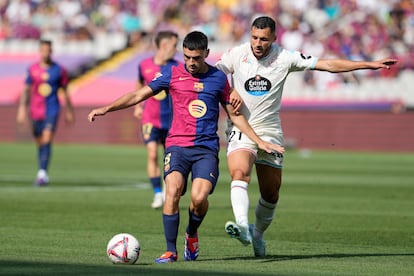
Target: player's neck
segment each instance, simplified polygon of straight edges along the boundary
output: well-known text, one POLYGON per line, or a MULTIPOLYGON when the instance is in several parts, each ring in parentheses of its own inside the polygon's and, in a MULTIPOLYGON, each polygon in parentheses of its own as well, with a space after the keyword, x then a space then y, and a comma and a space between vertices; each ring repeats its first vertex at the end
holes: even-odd
POLYGON ((51 66, 52 62, 52 60, 50 59, 46 60, 41 60, 40 63, 41 67, 47 68, 51 66))
POLYGON ((161 65, 165 65, 167 62, 164 58, 162 53, 158 52, 154 55, 153 60, 154 64, 161 66, 161 65))
POLYGON ((204 64, 200 69, 199 73, 202 74, 207 73, 209 71, 209 67, 207 63, 204 63, 204 64))

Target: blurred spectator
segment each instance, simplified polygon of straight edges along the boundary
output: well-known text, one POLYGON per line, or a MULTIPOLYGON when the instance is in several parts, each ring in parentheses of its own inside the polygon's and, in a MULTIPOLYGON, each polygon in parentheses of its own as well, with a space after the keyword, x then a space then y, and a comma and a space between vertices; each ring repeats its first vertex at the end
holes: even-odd
MULTIPOLYGON (((278 24, 277 29, 278 41, 286 48, 304 51, 317 51, 343 58, 373 60, 389 54, 403 61, 389 73, 389 77, 398 76, 400 70, 414 68, 413 50, 414 44, 414 3, 410 0, 295 0, 155 0, 0 0, 0 39, 4 40, 14 38, 25 39, 38 38, 47 34, 57 34, 65 40, 94 40, 99 34, 106 33, 121 32, 129 37, 129 46, 139 42, 145 33, 151 34, 164 29, 174 30, 183 38, 188 31, 197 29, 207 34, 215 48, 223 51, 238 42, 248 40, 249 29, 252 19, 258 15, 265 14, 275 18, 278 24)), ((376 74, 365 74, 364 77, 376 77, 376 74)))

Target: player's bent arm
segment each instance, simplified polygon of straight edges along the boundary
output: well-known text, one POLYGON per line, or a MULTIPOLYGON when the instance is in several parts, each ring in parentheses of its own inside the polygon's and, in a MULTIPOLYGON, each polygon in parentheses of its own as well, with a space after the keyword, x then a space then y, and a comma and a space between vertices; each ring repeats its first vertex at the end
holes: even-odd
POLYGON ((384 68, 385 69, 390 69, 390 66, 396 64, 398 60, 394 59, 386 58, 388 59, 384 59, 376 61, 356 61, 341 59, 319 59, 315 65, 314 70, 325 71, 332 72, 330 73, 335 73, 348 72, 356 70, 367 69, 375 70, 384 68))
POLYGON ((282 153, 284 152, 284 148, 282 146, 270 143, 267 142, 262 140, 256 133, 242 114, 235 114, 234 112, 234 108, 229 104, 228 104, 224 106, 224 107, 229 117, 235 126, 243 133, 248 136, 251 140, 257 144, 260 149, 264 150, 269 153, 276 152, 282 153))
POLYGON ((65 118, 66 122, 71 124, 74 123, 75 119, 75 116, 73 106, 70 97, 67 87, 68 86, 63 86, 65 87, 61 87, 62 89, 65 101, 65 105, 66 111, 65 118))
POLYGON ((234 111, 237 115, 239 111, 243 102, 243 100, 238 92, 233 88, 231 89, 230 98, 230 104, 233 106, 234 110, 234 111))
POLYGON ((20 99, 17 113, 17 117, 16 119, 17 123, 22 124, 26 121, 27 117, 27 110, 30 100, 30 87, 29 85, 25 85, 22 93, 20 99))
POLYGON ((134 105, 139 103, 152 96, 154 91, 147 85, 140 89, 132 92, 127 93, 120 97, 110 104, 93 110, 89 113, 88 118, 90 122, 94 121, 96 116, 102 116, 109 112, 111 112, 127 108, 134 105))

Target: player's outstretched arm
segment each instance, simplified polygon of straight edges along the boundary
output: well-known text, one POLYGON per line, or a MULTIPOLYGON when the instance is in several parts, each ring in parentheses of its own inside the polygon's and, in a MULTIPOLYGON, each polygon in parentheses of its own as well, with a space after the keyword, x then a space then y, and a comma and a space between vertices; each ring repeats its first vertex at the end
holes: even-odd
POLYGON ((397 63, 396 59, 387 58, 382 60, 374 61, 354 61, 342 59, 319 59, 316 64, 314 70, 327 71, 333 73, 348 72, 356 70, 367 69, 375 70, 380 69, 390 69, 392 65, 397 63))
POLYGON ((93 122, 96 116, 102 116, 109 112, 111 112, 127 108, 143 101, 153 95, 152 89, 148 86, 143 86, 141 89, 125 94, 110 104, 109 105, 94 109, 88 114, 88 121, 93 122))
MULTIPOLYGON (((143 103, 142 103, 135 105, 135 107, 133 112, 133 116, 138 119, 140 120, 142 118, 143 108, 143 103)), ((137 90, 141 89, 144 85, 144 83, 143 82, 139 80, 137 83, 137 87, 136 88, 137 90)))
POLYGON ((228 104, 224 106, 224 107, 229 117, 235 126, 240 129, 240 131, 246 135, 253 141, 257 144, 259 148, 267 152, 268 153, 273 153, 275 152, 284 153, 285 149, 282 146, 264 141, 259 137, 242 114, 235 114, 233 106, 230 104, 228 104))

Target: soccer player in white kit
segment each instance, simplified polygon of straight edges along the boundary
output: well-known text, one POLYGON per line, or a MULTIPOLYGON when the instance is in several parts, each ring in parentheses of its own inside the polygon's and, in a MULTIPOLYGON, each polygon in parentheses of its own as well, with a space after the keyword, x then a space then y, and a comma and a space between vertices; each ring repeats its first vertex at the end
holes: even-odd
MULTIPOLYGON (((384 59, 377 61, 355 61, 339 59, 321 59, 294 51, 287 50, 274 43, 276 39, 275 28, 275 22, 271 17, 263 16, 255 19, 252 24, 250 42, 235 47, 222 55, 216 66, 227 74, 231 74, 235 89, 239 94, 244 103, 239 110, 247 119, 249 123, 255 131, 263 140, 283 146, 283 134, 279 114, 284 83, 289 73, 296 71, 312 70, 327 71, 333 73, 345 72, 363 69, 388 69, 398 61, 394 59, 384 59)), ((275 210, 279 197, 279 192, 281 185, 283 154, 276 152, 270 154, 258 149, 257 145, 244 135, 234 125, 229 125, 227 132, 228 137, 227 160, 230 173, 232 178, 231 187, 231 201, 235 222, 230 221, 226 223, 225 230, 231 237, 236 238, 246 246, 253 242, 254 256, 261 257, 266 255, 263 234, 273 220, 275 210), (260 196, 255 211, 256 219, 254 225, 248 223, 248 212, 249 206, 248 185, 253 164, 255 164, 259 184, 260 196)))

